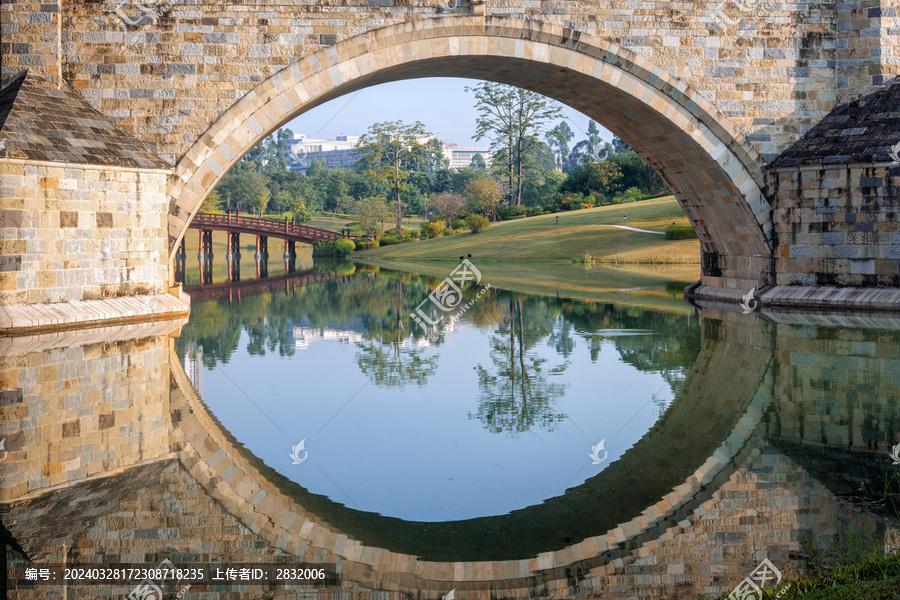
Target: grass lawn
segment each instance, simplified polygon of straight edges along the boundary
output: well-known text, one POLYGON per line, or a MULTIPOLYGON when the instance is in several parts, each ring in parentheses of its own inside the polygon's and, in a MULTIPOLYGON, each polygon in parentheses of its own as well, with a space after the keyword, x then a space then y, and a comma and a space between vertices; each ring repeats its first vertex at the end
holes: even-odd
POLYGON ((468 232, 419 242, 394 245, 360 252, 356 256, 363 259, 396 260, 458 260, 459 256, 470 254, 477 261, 569 261, 588 253, 600 262, 642 264, 700 264, 699 240, 666 240, 664 236, 617 229, 603 225, 626 225, 660 232, 673 223, 684 225, 690 224, 673 195, 661 198, 626 204, 594 208, 494 223, 487 230, 474 235, 468 232))

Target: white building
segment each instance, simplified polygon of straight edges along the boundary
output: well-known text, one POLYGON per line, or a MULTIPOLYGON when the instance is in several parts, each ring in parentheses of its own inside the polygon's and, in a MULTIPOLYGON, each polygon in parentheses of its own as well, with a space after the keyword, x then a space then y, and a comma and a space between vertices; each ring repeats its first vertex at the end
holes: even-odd
POLYGON ((304 134, 295 134, 295 142, 292 146, 291 153, 287 158, 289 167, 293 170, 305 173, 314 160, 318 160, 330 167, 354 168, 357 160, 356 146, 359 140, 359 136, 353 136, 339 135, 335 140, 311 138, 304 134))
MULTIPOLYGON (((314 160, 318 160, 331 167, 354 168, 358 159, 356 148, 360 136, 339 135, 335 140, 311 138, 304 134, 295 134, 295 141, 292 146, 291 153, 287 158, 289 168, 304 174, 314 160)), ((491 162, 491 153, 489 147, 463 147, 456 144, 453 140, 441 139, 444 158, 448 161, 450 169, 457 169, 469 166, 473 157, 477 154, 481 155, 487 165, 491 162)), ((432 138, 425 138, 422 142, 426 141, 432 138)))
POLYGON ((490 165, 492 156, 489 147, 467 146, 460 146, 451 140, 446 139, 442 139, 443 153, 445 158, 449 163, 449 168, 455 170, 464 167, 470 166, 471 162, 475 155, 480 154, 486 165, 490 165))

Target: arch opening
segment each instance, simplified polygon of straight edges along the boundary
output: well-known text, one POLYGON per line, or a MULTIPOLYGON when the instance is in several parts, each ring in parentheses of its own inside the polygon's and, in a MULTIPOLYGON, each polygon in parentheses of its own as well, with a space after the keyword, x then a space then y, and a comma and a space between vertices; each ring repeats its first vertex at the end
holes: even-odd
POLYGON ((765 194, 766 166, 748 141, 701 94, 636 54, 589 35, 559 27, 506 18, 486 18, 478 21, 459 16, 400 24, 362 34, 300 60, 257 86, 226 111, 180 160, 170 180, 169 240, 171 257, 203 199, 234 163, 268 134, 308 110, 349 93, 385 82, 438 76, 480 79, 517 86, 543 94, 588 115, 630 145, 668 183, 699 236, 703 250, 703 284, 740 290, 772 283, 772 211, 765 194))

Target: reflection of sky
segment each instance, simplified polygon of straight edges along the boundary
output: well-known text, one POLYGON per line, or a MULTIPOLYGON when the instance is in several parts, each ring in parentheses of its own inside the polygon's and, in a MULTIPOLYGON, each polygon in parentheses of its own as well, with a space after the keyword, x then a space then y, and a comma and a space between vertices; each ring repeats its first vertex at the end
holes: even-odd
MULTIPOLYGON (((502 514, 542 502, 584 482, 622 454, 646 433, 658 417, 658 407, 651 400, 654 394, 668 403, 672 392, 660 375, 643 373, 622 362, 612 340, 604 340, 596 363, 591 363, 587 342, 577 337, 566 371, 547 380, 568 385, 557 407, 570 417, 551 431, 539 429, 517 435, 489 433, 473 415, 478 411, 477 363, 496 373, 489 351, 489 331, 462 328, 442 346, 423 348, 424 356, 439 354, 438 368, 425 387, 383 388, 369 383, 356 364, 357 346, 317 342, 292 357, 247 355, 245 335, 229 364, 206 372, 203 397, 208 406, 240 443, 271 467, 310 490, 351 507, 409 520, 440 521, 502 514), (605 462, 594 466, 589 456, 592 447, 605 437, 609 455, 605 462), (304 438, 308 457, 302 464, 292 465, 291 447, 304 438)), ((547 358, 544 373, 565 360, 543 341, 531 351, 547 358)))

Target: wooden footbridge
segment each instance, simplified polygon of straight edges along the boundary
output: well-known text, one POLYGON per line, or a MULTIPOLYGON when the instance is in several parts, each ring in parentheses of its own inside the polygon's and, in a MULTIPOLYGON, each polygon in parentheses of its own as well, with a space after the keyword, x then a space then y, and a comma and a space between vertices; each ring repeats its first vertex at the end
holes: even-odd
MULTIPOLYGON (((340 232, 294 223, 287 219, 281 221, 265 218, 239 215, 234 213, 216 214, 198 212, 190 223, 188 228, 200 230, 200 251, 202 255, 212 255, 212 231, 224 231, 228 233, 229 240, 227 246, 229 254, 239 252, 240 244, 239 238, 241 234, 256 235, 256 248, 257 258, 263 255, 268 255, 268 238, 272 237, 284 240, 285 245, 284 254, 295 254, 295 243, 313 244, 318 241, 332 241, 343 238, 351 238, 350 231, 340 232)), ((184 239, 182 239, 180 253, 184 254, 184 239)))

